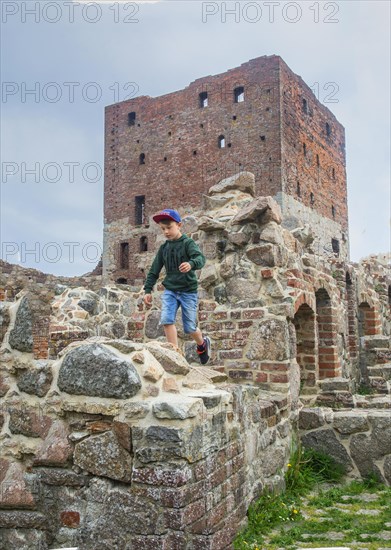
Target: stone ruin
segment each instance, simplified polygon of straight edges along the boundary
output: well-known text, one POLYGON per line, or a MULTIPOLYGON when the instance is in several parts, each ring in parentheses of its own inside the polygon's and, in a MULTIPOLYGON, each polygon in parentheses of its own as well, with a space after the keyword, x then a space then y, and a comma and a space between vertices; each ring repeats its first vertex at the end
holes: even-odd
MULTIPOLYGON (((213 355, 208 367, 201 367, 179 324, 180 350, 166 343, 159 323, 160 283, 151 309, 144 307, 140 286, 114 285, 95 272, 79 278, 56 277, 2 262, 0 281, 0 393, 2 404, 0 412, 0 505, 1 549, 41 549, 72 547, 83 549, 231 549, 234 536, 245 523, 248 505, 266 489, 283 490, 284 474, 293 445, 299 436, 306 446, 326 452, 345 466, 350 477, 375 475, 385 483, 391 484, 391 428, 390 269, 381 258, 370 257, 355 265, 316 254, 311 228, 283 229, 279 205, 270 197, 254 198, 254 177, 245 172, 211 187, 201 212, 194 210, 184 218, 185 232, 198 242, 208 260, 200 275, 199 325, 212 339, 213 355)), ((146 270, 153 259, 153 251, 134 256, 139 267, 146 270)))

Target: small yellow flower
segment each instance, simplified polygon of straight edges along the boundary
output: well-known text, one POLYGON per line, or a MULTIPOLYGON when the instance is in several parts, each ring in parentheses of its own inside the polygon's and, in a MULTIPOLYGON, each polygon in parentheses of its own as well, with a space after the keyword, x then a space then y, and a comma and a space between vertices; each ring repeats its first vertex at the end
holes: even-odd
POLYGON ((298 513, 298 510, 294 509, 293 508, 293 513, 296 514, 298 513))
POLYGON ((287 465, 288 468, 292 466, 291 465, 289 462, 287 465))

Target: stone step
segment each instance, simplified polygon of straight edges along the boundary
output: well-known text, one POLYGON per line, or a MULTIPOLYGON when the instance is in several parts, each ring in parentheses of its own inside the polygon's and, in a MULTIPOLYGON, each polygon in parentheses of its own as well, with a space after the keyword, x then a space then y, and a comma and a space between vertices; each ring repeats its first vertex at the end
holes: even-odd
POLYGON ((350 391, 350 380, 340 377, 336 377, 334 378, 329 378, 321 380, 320 379, 318 383, 322 391, 326 392, 335 391, 350 391))
POLYGON ((391 401, 389 396, 381 396, 375 395, 369 396, 365 396, 355 395, 355 406, 359 409, 391 409, 391 401))
POLYGON ((374 389, 378 394, 388 394, 389 392, 389 385, 386 380, 382 377, 376 376, 369 376, 369 383, 370 387, 374 389))
POLYGON ((380 348, 384 349, 384 348, 388 349, 391 347, 390 344, 390 338, 387 336, 377 335, 375 336, 364 336, 363 339, 365 342, 365 346, 367 350, 369 349, 380 348))
POLYGON ((383 378, 386 380, 391 380, 391 363, 386 363, 384 364, 378 364, 373 366, 369 366, 367 367, 369 376, 378 376, 383 378))

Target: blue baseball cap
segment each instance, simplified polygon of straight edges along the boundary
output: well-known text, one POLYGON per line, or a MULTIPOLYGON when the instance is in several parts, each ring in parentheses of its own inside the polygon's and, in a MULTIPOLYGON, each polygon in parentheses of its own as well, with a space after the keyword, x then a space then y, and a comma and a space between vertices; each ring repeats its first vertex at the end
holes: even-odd
POLYGON ((158 223, 164 220, 171 220, 176 222, 178 223, 182 222, 181 217, 177 210, 169 209, 165 209, 154 216, 153 215, 153 220, 157 223, 158 223))

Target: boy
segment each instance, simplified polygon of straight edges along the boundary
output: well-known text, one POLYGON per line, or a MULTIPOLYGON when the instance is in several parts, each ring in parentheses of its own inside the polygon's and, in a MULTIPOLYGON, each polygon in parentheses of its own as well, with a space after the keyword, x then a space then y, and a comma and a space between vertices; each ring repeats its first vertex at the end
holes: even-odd
POLYGON ((145 294, 144 301, 147 305, 152 305, 152 289, 158 279, 161 269, 165 266, 166 276, 162 284, 165 288, 162 299, 162 309, 160 323, 164 328, 166 339, 178 348, 177 330, 175 324, 175 320, 178 308, 182 307, 182 318, 185 333, 190 335, 197 344, 197 351, 201 364, 206 364, 210 357, 210 338, 203 336, 196 322, 198 295, 197 291, 198 283, 195 271, 202 268, 205 264, 205 258, 195 242, 181 232, 182 221, 178 211, 170 209, 165 209, 153 217, 154 222, 158 223, 166 239, 165 243, 160 246, 148 274, 144 287, 145 294))

